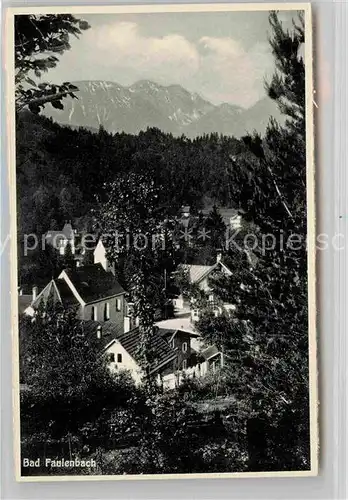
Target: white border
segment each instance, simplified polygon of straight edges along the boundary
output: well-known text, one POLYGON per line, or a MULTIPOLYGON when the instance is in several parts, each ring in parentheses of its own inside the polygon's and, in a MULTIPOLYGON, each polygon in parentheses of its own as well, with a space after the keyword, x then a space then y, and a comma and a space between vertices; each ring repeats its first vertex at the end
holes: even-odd
POLYGON ((98 7, 85 6, 15 7, 7 9, 5 34, 7 43, 5 64, 7 80, 6 93, 9 150, 8 155, 10 188, 11 280, 13 385, 14 454, 15 460, 16 480, 22 482, 82 481, 109 480, 145 480, 215 478, 294 477, 316 476, 318 472, 318 413, 317 364, 315 269, 315 209, 313 111, 312 24, 311 3, 267 3, 265 4, 211 4, 125 5, 98 7), (114 13, 206 12, 243 11, 268 11, 271 10, 303 10, 305 14, 306 41, 305 46, 306 86, 306 125, 307 199, 308 252, 309 348, 310 354, 309 359, 311 454, 311 471, 293 471, 263 472, 192 474, 131 475, 125 476, 116 475, 66 476, 21 476, 20 469, 19 382, 18 311, 17 282, 18 271, 17 266, 16 194, 14 92, 14 53, 13 49, 14 31, 13 16, 17 14, 42 13, 69 13, 73 14, 114 13))

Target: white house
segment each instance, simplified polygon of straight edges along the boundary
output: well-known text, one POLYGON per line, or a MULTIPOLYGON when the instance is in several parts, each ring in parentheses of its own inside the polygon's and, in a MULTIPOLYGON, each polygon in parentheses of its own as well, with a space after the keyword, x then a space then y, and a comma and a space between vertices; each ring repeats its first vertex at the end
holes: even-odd
POLYGON ((73 256, 76 251, 75 241, 77 234, 77 230, 72 228, 71 222, 67 222, 61 231, 57 231, 49 230, 45 235, 45 241, 59 251, 60 255, 65 255, 66 249, 68 244, 70 244, 71 249, 73 256))
POLYGON ((46 305, 49 299, 56 303, 60 303, 64 308, 75 307, 76 309, 77 317, 83 320, 91 320, 105 323, 110 321, 117 324, 123 332, 128 331, 136 326, 136 318, 132 317, 131 305, 127 302, 125 297, 126 293, 116 279, 112 272, 107 272, 100 263, 87 266, 83 266, 72 269, 64 269, 60 274, 57 279, 52 279, 39 294, 36 286, 33 289, 33 295, 31 303, 23 312, 28 315, 33 316, 40 304, 46 305))
MULTIPOLYGON (((102 355, 106 357, 111 371, 118 371, 125 370, 130 373, 135 383, 139 385, 141 383, 145 373, 139 362, 139 358, 138 347, 140 343, 140 332, 138 327, 123 333, 118 325, 112 322, 104 323, 94 322, 96 321, 83 321, 85 333, 89 340, 102 355)), ((177 361, 177 351, 171 347, 169 343, 164 340, 160 334, 155 333, 152 342, 152 349, 157 353, 154 360, 148 368, 149 375, 158 375, 166 370, 173 373, 176 369, 177 361)))

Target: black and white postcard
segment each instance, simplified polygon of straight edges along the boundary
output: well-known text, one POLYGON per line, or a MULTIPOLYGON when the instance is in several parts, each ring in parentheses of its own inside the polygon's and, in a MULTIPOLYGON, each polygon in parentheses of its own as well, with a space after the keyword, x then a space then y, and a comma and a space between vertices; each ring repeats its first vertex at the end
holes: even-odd
POLYGON ((313 146, 312 30, 310 4, 273 4, 135 5, 108 7, 30 7, 9 9, 7 19, 7 86, 11 213, 14 423, 17 479, 21 481, 206 477, 302 476, 317 475, 317 420, 314 181, 313 146))

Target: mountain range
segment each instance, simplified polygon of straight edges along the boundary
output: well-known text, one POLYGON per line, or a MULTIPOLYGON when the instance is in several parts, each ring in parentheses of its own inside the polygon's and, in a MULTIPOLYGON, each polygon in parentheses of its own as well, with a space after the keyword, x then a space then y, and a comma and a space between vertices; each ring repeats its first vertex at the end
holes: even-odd
POLYGON ((82 126, 91 129, 98 129, 101 124, 110 133, 123 132, 135 134, 150 127, 156 127, 175 136, 185 135, 191 138, 213 132, 238 137, 254 130, 263 133, 271 116, 279 120, 281 116, 275 103, 267 97, 263 98, 250 108, 245 109, 238 106, 226 103, 215 105, 206 100, 196 93, 191 93, 179 85, 163 86, 148 80, 141 80, 130 86, 126 87, 114 82, 100 81, 85 81, 71 82, 80 90, 76 91, 77 100, 69 97, 63 100, 64 110, 59 110, 49 106, 45 107, 44 114, 59 123, 76 127, 82 126))

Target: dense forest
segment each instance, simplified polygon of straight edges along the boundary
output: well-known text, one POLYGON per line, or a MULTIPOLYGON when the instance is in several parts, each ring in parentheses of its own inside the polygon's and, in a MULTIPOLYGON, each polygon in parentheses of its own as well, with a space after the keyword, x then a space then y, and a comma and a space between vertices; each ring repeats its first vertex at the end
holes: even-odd
POLYGON ((165 207, 169 214, 174 214, 185 203, 195 210, 203 207, 205 197, 221 205, 230 206, 240 197, 241 184, 235 162, 235 157, 243 151, 243 144, 236 139, 213 134, 191 140, 184 136, 176 138, 157 129, 149 129, 137 135, 121 134, 111 135, 101 128, 98 133, 81 128, 77 129, 61 126, 44 117, 24 111, 17 118, 17 161, 19 216, 19 232, 23 234, 33 232, 40 234, 50 229, 60 228, 66 219, 76 220, 90 213, 103 189, 104 184, 111 182, 121 174, 137 172, 154 179, 161 192, 160 204, 165 207))
POLYGON ((20 284, 26 286, 34 284, 43 285, 63 264, 48 246, 23 253, 24 235, 36 234, 39 240, 49 230, 61 230, 65 221, 70 220, 77 230, 98 233, 98 219, 94 216, 105 197, 105 185, 132 173, 152 180, 158 190, 159 198, 156 202, 164 217, 177 216, 182 205, 190 205, 191 214, 195 214, 206 205, 215 203, 222 206, 238 208, 241 198, 248 195, 242 180, 242 169, 236 160, 248 154, 243 142, 232 137, 225 137, 213 134, 191 140, 184 136, 176 138, 157 129, 149 129, 137 135, 123 134, 112 135, 101 128, 98 133, 81 128, 77 129, 61 126, 42 116, 34 114, 27 110, 20 113, 17 119, 17 187, 18 209, 18 233, 20 257, 20 284))

